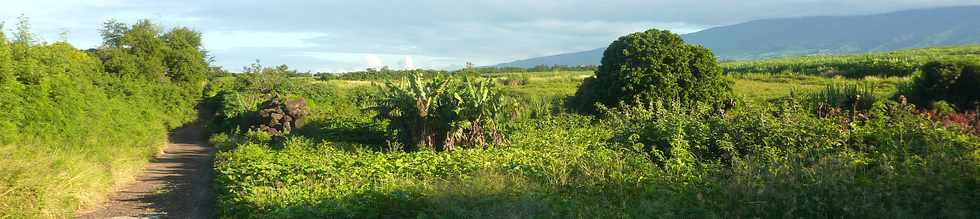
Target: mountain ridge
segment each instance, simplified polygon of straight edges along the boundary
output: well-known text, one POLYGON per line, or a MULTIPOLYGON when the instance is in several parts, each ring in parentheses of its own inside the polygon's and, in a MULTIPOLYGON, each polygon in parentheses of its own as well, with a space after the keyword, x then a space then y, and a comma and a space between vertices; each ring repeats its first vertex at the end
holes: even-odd
MULTIPOLYGON (((890 51, 903 49, 980 43, 980 21, 980 5, 905 10, 878 14, 841 16, 818 16, 758 19, 731 25, 715 27, 692 33, 681 35, 688 43, 699 44, 709 48, 722 60, 743 60, 804 55, 837 54, 890 51)), ((605 47, 595 49, 526 59, 493 65, 499 67, 531 67, 539 65, 565 65, 569 66, 598 65, 605 47)))

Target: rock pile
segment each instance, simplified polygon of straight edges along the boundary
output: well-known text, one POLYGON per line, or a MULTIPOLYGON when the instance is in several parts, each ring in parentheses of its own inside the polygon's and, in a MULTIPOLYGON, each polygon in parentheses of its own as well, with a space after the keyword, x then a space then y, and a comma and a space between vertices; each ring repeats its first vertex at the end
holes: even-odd
POLYGON ((254 127, 259 130, 264 131, 274 136, 282 136, 294 128, 302 127, 304 120, 307 115, 305 99, 302 97, 294 100, 284 101, 278 97, 273 97, 272 99, 263 103, 258 113, 258 117, 254 127))

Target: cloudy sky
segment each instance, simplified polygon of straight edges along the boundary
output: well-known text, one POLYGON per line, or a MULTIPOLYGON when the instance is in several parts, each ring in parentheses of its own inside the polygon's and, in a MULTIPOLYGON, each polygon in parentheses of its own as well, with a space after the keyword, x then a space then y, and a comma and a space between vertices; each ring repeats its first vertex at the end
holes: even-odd
POLYGON ((203 33, 205 46, 216 58, 216 64, 235 72, 258 59, 264 65, 286 64, 300 70, 337 72, 384 66, 395 68, 456 68, 469 61, 482 66, 526 58, 592 49, 605 46, 620 35, 652 28, 668 29, 678 33, 688 33, 716 26, 767 18, 825 15, 849 15, 879 13, 907 9, 980 4, 980 0, 761 0, 742 1, 728 0, 675 1, 653 0, 539 0, 519 1, 497 0, 386 0, 317 1, 303 0, 259 1, 203 0, 0 0, 0 21, 6 21, 4 28, 8 33, 22 13, 29 18, 33 31, 49 42, 61 40, 62 33, 67 33, 67 40, 79 48, 94 48, 101 42, 97 32, 104 20, 113 18, 130 23, 142 18, 148 18, 166 27, 187 26, 203 33))

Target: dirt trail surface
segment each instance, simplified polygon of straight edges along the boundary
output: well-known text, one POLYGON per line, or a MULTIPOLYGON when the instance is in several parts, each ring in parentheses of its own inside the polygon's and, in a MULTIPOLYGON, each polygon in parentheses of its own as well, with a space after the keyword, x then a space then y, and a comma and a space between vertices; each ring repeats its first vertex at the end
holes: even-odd
POLYGON ((177 129, 170 134, 169 141, 163 153, 159 155, 147 165, 135 183, 128 185, 111 195, 104 207, 90 212, 81 212, 76 214, 76 218, 213 218, 213 192, 211 187, 214 176, 213 169, 213 158, 216 150, 207 144, 207 138, 204 124, 206 112, 199 109, 199 119, 193 123, 177 129))

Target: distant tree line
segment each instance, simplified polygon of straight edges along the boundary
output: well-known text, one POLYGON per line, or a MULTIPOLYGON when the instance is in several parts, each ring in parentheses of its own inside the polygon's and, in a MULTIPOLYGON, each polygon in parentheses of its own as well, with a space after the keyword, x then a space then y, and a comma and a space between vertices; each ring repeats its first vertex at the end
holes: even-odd
POLYGON ((410 70, 397 70, 384 67, 379 69, 375 68, 368 68, 363 71, 357 71, 341 73, 325 73, 323 72, 314 74, 319 80, 380 80, 393 79, 398 80, 408 78, 416 73, 420 73, 426 78, 430 78, 435 75, 439 75, 443 74, 450 75, 484 75, 504 73, 526 73, 545 72, 568 71, 595 71, 598 66, 588 65, 579 66, 547 65, 540 65, 532 68, 510 67, 495 67, 491 66, 483 67, 476 67, 468 63, 467 67, 453 71, 424 69, 410 70))
POLYGON ((592 65, 571 66, 561 65, 538 65, 532 68, 512 67, 496 67, 492 66, 482 67, 477 67, 470 69, 462 69, 459 71, 467 70, 474 71, 481 74, 490 73, 519 73, 526 72, 530 73, 537 72, 544 72, 567 71, 594 71, 598 69, 598 66, 592 65))

